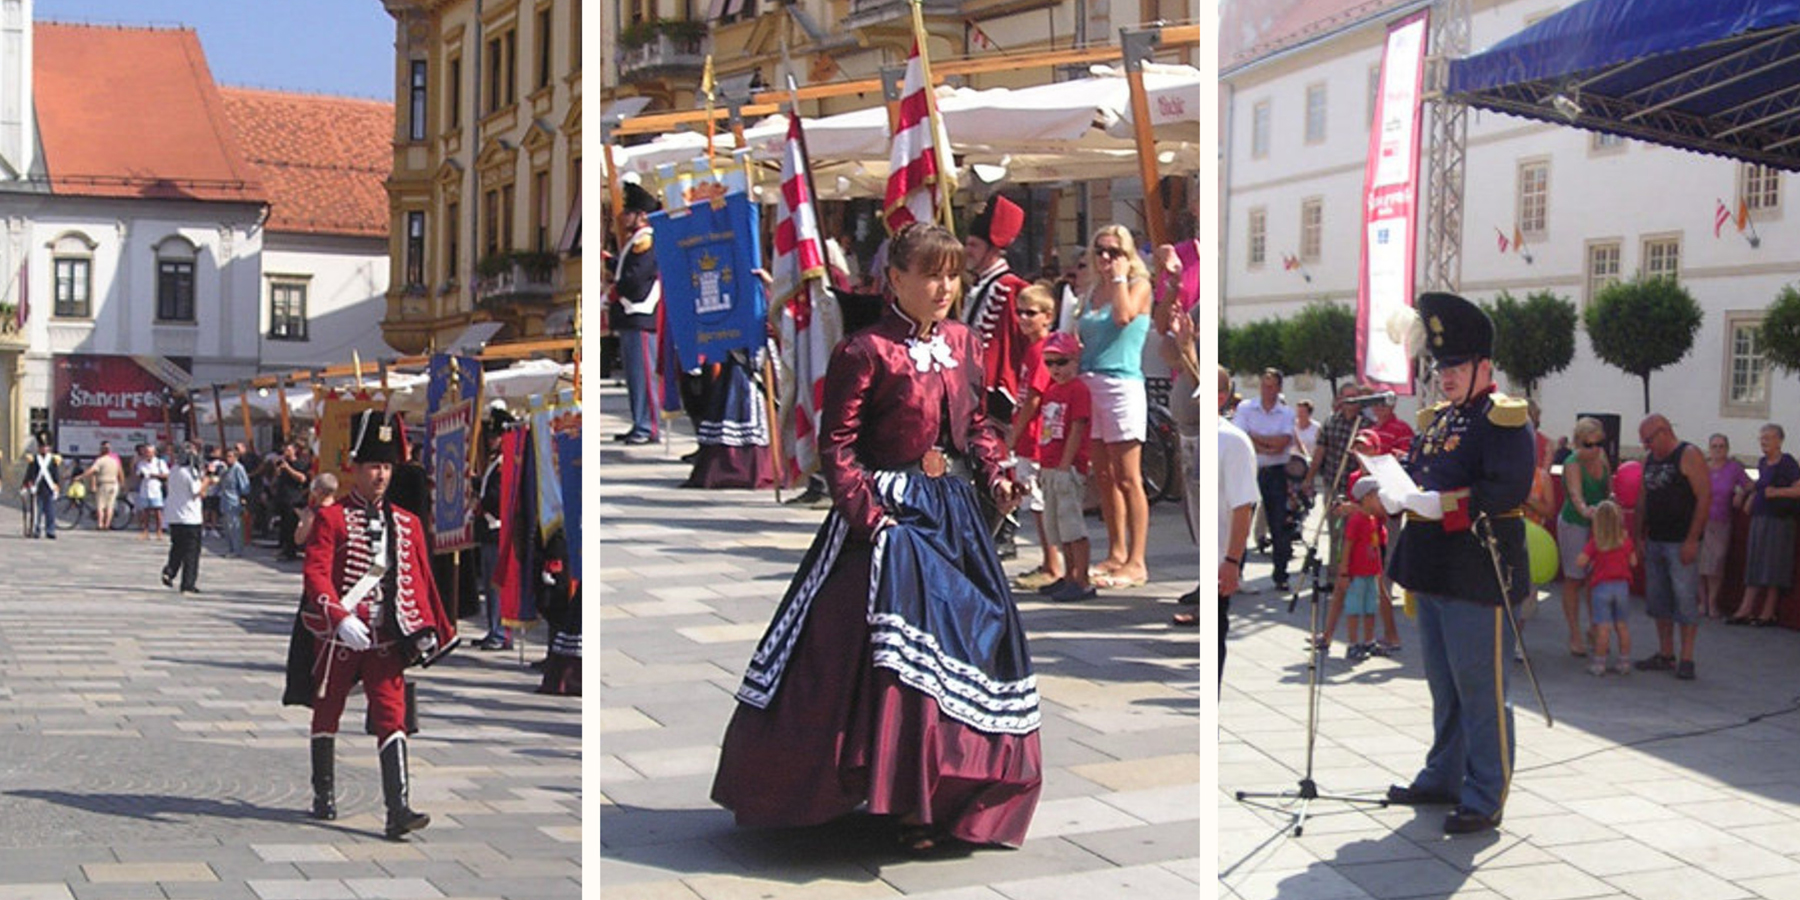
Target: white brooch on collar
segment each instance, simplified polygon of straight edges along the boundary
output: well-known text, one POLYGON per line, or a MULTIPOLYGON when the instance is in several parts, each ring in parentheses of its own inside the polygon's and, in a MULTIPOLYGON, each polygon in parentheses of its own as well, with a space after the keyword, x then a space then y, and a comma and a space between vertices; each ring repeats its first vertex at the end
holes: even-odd
POLYGON ((954 369, 958 364, 942 334, 937 332, 928 339, 910 338, 907 343, 909 354, 919 372, 954 369))

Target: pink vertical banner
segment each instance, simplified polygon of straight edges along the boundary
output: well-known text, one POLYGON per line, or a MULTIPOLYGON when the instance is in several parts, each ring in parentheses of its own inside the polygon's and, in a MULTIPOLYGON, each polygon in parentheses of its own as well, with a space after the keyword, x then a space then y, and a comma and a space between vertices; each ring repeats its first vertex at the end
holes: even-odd
POLYGON ((1400 311, 1411 307, 1414 295, 1419 204, 1419 165, 1422 125, 1422 89, 1429 12, 1422 11, 1392 25, 1387 36, 1366 165, 1359 277, 1357 344, 1358 370, 1363 379, 1402 395, 1413 393, 1412 370, 1403 333, 1390 334, 1389 325, 1400 311))

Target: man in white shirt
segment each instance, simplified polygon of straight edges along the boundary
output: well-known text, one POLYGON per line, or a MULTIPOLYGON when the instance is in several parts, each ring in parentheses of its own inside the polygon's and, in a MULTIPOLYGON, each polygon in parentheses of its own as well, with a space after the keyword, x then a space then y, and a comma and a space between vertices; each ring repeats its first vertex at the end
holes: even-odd
POLYGON ((1256 451, 1257 471, 1256 479, 1272 543, 1273 581, 1276 591, 1284 593, 1288 590, 1288 566, 1292 550, 1287 498, 1288 479, 1286 465, 1295 440, 1296 417, 1292 409, 1278 399, 1284 378, 1280 370, 1269 368, 1262 373, 1259 400, 1240 404, 1234 418, 1234 424, 1248 435, 1256 451))
MULTIPOLYGON (((1218 575, 1219 617, 1219 672, 1222 680, 1230 599, 1239 586, 1242 566, 1258 493, 1255 449, 1250 437, 1221 414, 1218 427, 1218 467, 1219 562, 1218 575)), ((1218 402, 1222 408, 1231 392, 1230 373, 1220 366, 1218 381, 1218 402)))
POLYGON ((180 592, 185 593, 199 593, 196 582, 201 550, 203 519, 203 496, 215 479, 203 473, 204 460, 197 445, 191 443, 177 453, 169 471, 167 487, 166 518, 170 535, 170 548, 167 561, 161 572, 163 586, 172 586, 177 575, 181 577, 180 592))

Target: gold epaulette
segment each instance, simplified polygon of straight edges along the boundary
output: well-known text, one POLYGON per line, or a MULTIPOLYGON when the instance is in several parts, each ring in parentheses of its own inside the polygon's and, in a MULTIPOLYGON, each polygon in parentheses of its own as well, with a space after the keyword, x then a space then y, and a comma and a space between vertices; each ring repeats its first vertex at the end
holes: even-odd
POLYGON ((1417 413, 1415 430, 1422 431, 1434 421, 1441 411, 1450 405, 1448 401, 1442 401, 1430 406, 1421 408, 1417 413))
POLYGON ((649 251, 653 245, 653 234, 647 231, 633 241, 630 247, 631 252, 640 253, 649 251))
POLYGON ((1529 421, 1528 401, 1523 398, 1517 398, 1496 392, 1492 397, 1492 403, 1488 412, 1489 421, 1498 426, 1509 428, 1517 428, 1526 425, 1529 421))

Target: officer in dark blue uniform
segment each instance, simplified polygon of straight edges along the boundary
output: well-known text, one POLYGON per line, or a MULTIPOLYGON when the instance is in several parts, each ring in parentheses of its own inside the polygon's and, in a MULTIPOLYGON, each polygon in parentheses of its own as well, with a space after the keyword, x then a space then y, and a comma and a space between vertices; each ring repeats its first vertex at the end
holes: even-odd
POLYGON ((1500 824, 1514 759, 1513 715, 1506 699, 1506 671, 1515 636, 1502 603, 1518 603, 1531 591, 1522 508, 1532 487, 1535 447, 1526 401, 1496 393, 1492 371, 1493 324, 1480 308, 1456 294, 1426 293, 1416 303, 1444 401, 1420 412, 1418 431, 1405 465, 1423 493, 1437 495, 1442 516, 1428 517, 1409 511, 1387 568, 1390 578, 1415 595, 1425 674, 1432 697, 1434 737, 1424 766, 1409 786, 1391 786, 1387 799, 1398 804, 1455 804, 1443 827, 1452 834, 1488 831, 1500 824))
POLYGON ((631 182, 623 185, 624 200, 618 217, 629 233, 615 265, 609 321, 619 340, 633 426, 628 431, 615 435, 613 440, 633 445, 649 444, 658 438, 658 416, 656 392, 659 308, 662 290, 653 248, 653 230, 647 217, 661 205, 649 191, 631 182))

